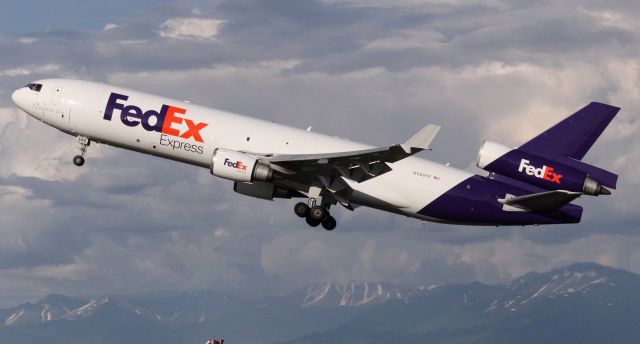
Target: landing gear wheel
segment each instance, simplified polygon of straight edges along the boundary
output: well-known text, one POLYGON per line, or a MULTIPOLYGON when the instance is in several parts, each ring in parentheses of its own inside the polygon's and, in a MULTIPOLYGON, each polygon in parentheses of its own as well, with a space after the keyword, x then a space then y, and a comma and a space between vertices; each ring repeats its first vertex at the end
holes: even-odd
POLYGON ((308 225, 312 227, 316 227, 320 225, 320 221, 312 219, 309 215, 307 218, 306 216, 306 221, 308 225))
POLYGON ((74 164, 79 167, 84 165, 85 160, 82 156, 78 155, 76 155, 75 157, 74 155, 73 162, 74 164))
POLYGON ((313 219, 315 221, 320 222, 328 216, 328 211, 323 207, 319 206, 315 206, 310 209, 310 211, 308 217, 309 218, 313 219))
POLYGON ((308 216, 310 212, 310 209, 308 205, 302 202, 298 202, 294 207, 294 213, 299 217, 303 218, 308 216))
POLYGON ((80 135, 76 137, 77 146, 76 147, 78 153, 73 159, 73 163, 77 166, 79 167, 84 165, 85 160, 83 156, 84 156, 90 143, 90 139, 85 136, 80 135))
POLYGON ((329 215, 324 219, 323 219, 321 223, 323 228, 328 231, 335 229, 337 224, 335 218, 329 215))

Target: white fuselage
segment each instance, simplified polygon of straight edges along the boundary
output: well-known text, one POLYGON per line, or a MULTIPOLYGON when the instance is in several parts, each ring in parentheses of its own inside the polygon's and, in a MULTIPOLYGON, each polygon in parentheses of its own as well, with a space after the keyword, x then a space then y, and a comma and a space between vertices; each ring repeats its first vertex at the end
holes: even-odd
MULTIPOLYGON (((37 82, 44 85, 40 93, 24 88, 16 91, 12 97, 19 107, 30 115, 69 134, 85 136, 94 141, 203 167, 209 168, 214 150, 220 148, 263 154, 308 154, 352 151, 372 148, 364 144, 257 119, 113 86, 85 81, 57 79, 50 79, 37 82), (156 121, 163 106, 172 106, 170 123, 161 128, 156 121), (105 115, 110 100, 116 108, 105 115), (128 97, 117 99, 109 99, 113 93, 128 97)), ((473 175, 471 173, 423 159, 410 157, 391 164, 392 171, 361 183, 345 180, 354 191, 351 202, 426 220, 447 221, 417 214, 418 211, 447 191, 473 175)))

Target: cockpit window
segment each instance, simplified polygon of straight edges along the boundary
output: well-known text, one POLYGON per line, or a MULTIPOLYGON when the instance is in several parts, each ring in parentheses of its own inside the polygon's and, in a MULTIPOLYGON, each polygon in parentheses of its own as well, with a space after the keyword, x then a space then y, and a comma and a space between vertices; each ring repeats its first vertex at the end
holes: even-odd
POLYGON ((32 84, 28 84, 26 87, 36 92, 40 92, 42 88, 42 84, 30 83, 32 84))

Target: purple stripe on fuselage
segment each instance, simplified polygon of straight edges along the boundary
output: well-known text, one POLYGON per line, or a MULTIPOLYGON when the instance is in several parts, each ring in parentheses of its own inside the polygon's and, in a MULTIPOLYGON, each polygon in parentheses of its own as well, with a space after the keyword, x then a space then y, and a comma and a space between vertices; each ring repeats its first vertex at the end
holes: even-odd
POLYGON ((492 179, 527 191, 527 193, 538 193, 548 191, 548 190, 541 188, 537 186, 533 185, 499 174, 491 172, 487 178, 492 179))
POLYGON ((530 194, 531 192, 502 182, 477 175, 465 180, 448 191, 420 210, 418 214, 450 222, 484 225, 520 225, 543 224, 578 223, 582 214, 582 207, 571 204, 565 205, 556 211, 541 213, 537 213, 521 211, 503 211, 503 205, 496 200, 503 198, 508 194, 519 196, 530 194))

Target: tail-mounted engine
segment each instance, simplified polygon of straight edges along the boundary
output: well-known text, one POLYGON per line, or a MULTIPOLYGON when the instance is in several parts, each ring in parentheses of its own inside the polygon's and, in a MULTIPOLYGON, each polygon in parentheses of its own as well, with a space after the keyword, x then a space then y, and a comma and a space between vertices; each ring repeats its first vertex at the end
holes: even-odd
POLYGON ((245 153, 221 148, 217 148, 213 154, 210 168, 211 174, 223 178, 239 182, 270 181, 274 171, 267 165, 259 161, 255 156, 245 153))
MULTIPOLYGON (((542 157, 517 149, 511 148, 495 142, 485 141, 478 152, 477 166, 487 171, 512 178, 550 190, 564 190, 584 193, 590 195, 610 194, 610 191, 603 187, 600 181, 593 178, 584 170, 556 161, 542 157)), ((579 163, 587 169, 596 169, 592 165, 579 163)))

